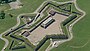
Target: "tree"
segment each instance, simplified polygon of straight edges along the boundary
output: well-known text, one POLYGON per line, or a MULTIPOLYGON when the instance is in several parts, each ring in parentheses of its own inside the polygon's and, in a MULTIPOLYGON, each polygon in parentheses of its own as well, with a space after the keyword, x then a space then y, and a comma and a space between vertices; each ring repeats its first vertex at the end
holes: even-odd
POLYGON ((0 3, 9 3, 17 0, 0 0, 0 3))
POLYGON ((2 1, 0 0, 0 4, 2 1))
POLYGON ((9 3, 9 0, 3 0, 6 2, 4 3, 9 3))
POLYGON ((1 11, 0 16, 1 19, 4 19, 5 18, 5 14, 4 11, 1 11))
POLYGON ((13 17, 13 15, 9 13, 9 16, 12 17, 13 17))

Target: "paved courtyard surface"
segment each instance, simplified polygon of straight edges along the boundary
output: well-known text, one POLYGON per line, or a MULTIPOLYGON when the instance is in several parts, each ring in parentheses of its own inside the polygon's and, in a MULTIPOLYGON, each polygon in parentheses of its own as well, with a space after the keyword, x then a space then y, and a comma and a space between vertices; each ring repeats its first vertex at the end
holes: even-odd
POLYGON ((47 35, 58 34, 63 34, 60 24, 61 22, 68 18, 68 17, 58 14, 55 14, 55 15, 51 17, 56 20, 54 21, 56 22, 54 22, 49 26, 45 29, 40 26, 37 28, 27 37, 30 42, 35 45, 37 45, 39 42, 40 41, 47 35))

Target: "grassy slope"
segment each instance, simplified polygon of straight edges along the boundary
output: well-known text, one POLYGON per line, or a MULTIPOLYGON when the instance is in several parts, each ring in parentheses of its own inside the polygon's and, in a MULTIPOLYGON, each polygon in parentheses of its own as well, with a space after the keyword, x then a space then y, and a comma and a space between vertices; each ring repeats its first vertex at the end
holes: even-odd
POLYGON ((50 42, 50 40, 47 40, 43 46, 42 44, 42 47, 37 51, 45 51, 45 49, 49 46, 50 42))
MULTIPOLYGON (((8 29, 6 28, 10 28, 11 25, 8 21, 8 19, 11 21, 13 20, 11 18, 10 20, 8 16, 6 16, 6 18, 4 20, 0 19, 0 33, 1 33, 6 30, 8 29), (10 25, 10 26, 8 25, 9 23, 10 25)), ((0 13, 2 10, 6 10, 9 9, 9 6, 5 4, 6 5, 0 5, 0 13)), ((11 22, 11 23, 12 23, 13 22, 11 22)))
POLYGON ((2 49, 4 45, 3 46, 4 43, 5 42, 0 39, 0 49, 2 49))
POLYGON ((26 48, 15 50, 11 50, 14 51, 33 51, 33 49, 27 46, 29 45, 26 45, 26 47, 26 48))
POLYGON ((79 0, 77 2, 81 9, 82 8, 83 10, 86 11, 87 15, 80 21, 77 24, 75 24, 74 28, 73 28, 73 32, 74 32, 74 38, 69 42, 64 43, 64 44, 60 45, 58 48, 54 48, 54 49, 52 49, 51 51, 89 51, 90 50, 90 41, 89 40, 90 39, 90 32, 89 31, 90 31, 90 12, 89 11, 90 11, 90 6, 87 6, 90 5, 90 1, 88 0, 86 1, 86 0, 83 0, 81 1, 79 0), (69 46, 75 46, 75 47, 78 47, 84 45, 85 43, 87 43, 87 45, 81 48, 73 48, 69 46), (87 42, 89 42, 88 44, 87 42), (86 3, 88 3, 86 4, 86 3), (89 4, 87 5, 87 4, 89 4))

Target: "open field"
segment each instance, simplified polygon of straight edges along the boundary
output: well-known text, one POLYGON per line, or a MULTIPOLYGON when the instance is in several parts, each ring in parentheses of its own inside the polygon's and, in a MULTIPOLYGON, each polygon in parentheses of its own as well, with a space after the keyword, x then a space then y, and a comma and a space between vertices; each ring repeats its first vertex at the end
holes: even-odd
POLYGON ((85 17, 77 23, 75 24, 75 26, 73 27, 73 33, 74 35, 73 34, 74 38, 71 41, 61 44, 58 48, 55 48, 50 51, 89 51, 90 50, 90 40, 89 39, 90 39, 90 31, 89 30, 90 30, 90 12, 89 11, 90 11, 90 9, 89 10, 90 6, 87 6, 90 5, 90 1, 89 0, 85 1, 85 0, 82 0, 82 1, 81 0, 77 0, 77 3, 78 3, 79 7, 87 13, 85 17), (86 3, 88 3, 86 4, 86 3), (87 4, 89 4, 87 5, 87 4))

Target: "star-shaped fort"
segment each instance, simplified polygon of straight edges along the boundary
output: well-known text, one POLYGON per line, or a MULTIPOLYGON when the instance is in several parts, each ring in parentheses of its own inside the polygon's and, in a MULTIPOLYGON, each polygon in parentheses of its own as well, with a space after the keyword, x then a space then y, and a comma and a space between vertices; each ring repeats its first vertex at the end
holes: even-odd
MULTIPOLYGON (((7 16, 7 15, 11 17, 11 19, 14 19, 15 16, 17 16, 17 24, 13 27, 9 29, 9 30, 4 33, 4 37, 7 37, 5 38, 10 39, 10 47, 9 45, 8 50, 14 50, 26 48, 29 47, 27 48, 32 48, 33 50, 34 51, 39 51, 39 50, 43 45, 44 43, 48 42, 49 44, 48 48, 46 48, 46 51, 48 51, 53 48, 60 46, 58 45, 66 41, 69 41, 71 37, 72 40, 72 31, 71 29, 73 25, 71 24, 83 15, 83 13, 77 10, 77 9, 74 2, 76 1, 60 2, 58 2, 53 0, 49 0, 42 2, 42 4, 36 9, 35 10, 35 11, 31 13, 27 13, 27 12, 22 10, 24 7, 25 9, 23 10, 35 9, 32 6, 34 5, 24 5, 27 4, 22 2, 22 1, 18 0, 14 1, 10 1, 8 5, 9 5, 10 9, 6 10, 1 12, 0 14, 2 14, 6 12, 7 12, 9 13, 5 16, 7 16), (25 7, 27 6, 31 8, 29 8, 25 7), (17 13, 13 14, 15 13, 13 12, 19 12, 17 13), (17 11, 12 11, 15 10, 17 11), (15 44, 17 45, 14 45, 15 44)), ((3 19, 7 17, 4 17, 4 14, 2 17, 3 19)), ((8 48, 4 48, 4 50, 6 49, 8 48)), ((2 3, 3 5, 3 2, 2 3)))

